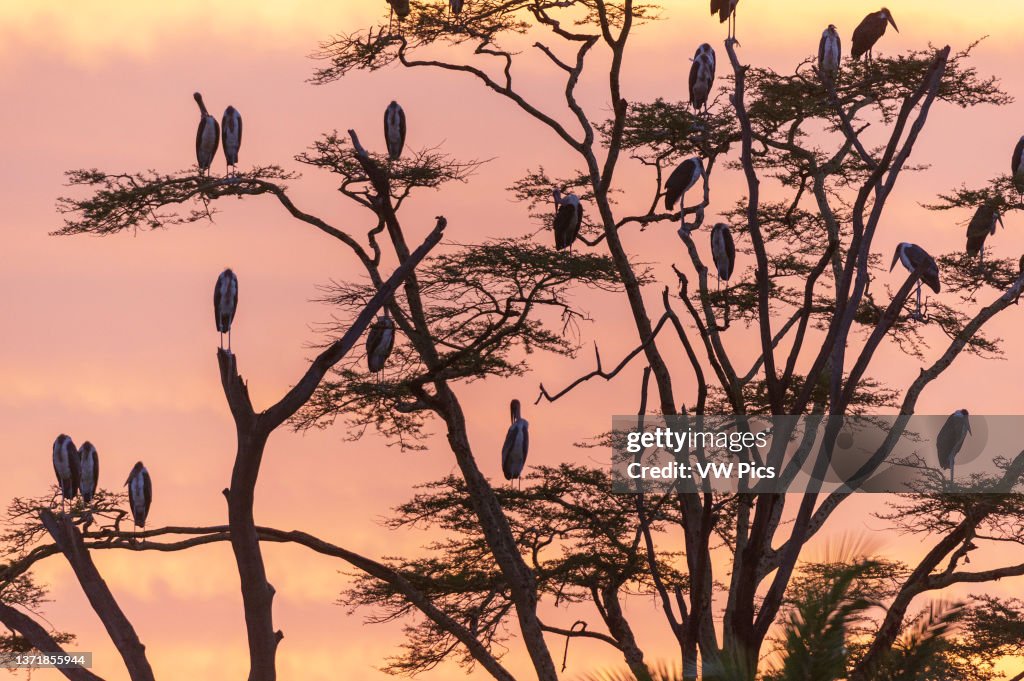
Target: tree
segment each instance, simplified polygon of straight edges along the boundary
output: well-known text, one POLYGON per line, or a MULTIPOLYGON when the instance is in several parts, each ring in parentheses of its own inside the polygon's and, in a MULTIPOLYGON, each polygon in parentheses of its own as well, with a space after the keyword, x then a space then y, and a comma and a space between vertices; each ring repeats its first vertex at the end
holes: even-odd
MULTIPOLYGON (((822 82, 809 59, 789 75, 741 63, 735 40, 724 43, 731 75, 707 114, 692 114, 681 101, 626 102, 621 66, 632 33, 660 16, 657 7, 625 0, 473 0, 455 17, 442 2, 416 2, 395 32, 383 26, 328 39, 313 81, 325 86, 355 71, 398 67, 458 72, 492 91, 554 134, 577 161, 577 172, 558 179, 532 168, 511 189, 539 215, 552 189, 575 190, 585 203, 585 249, 556 253, 532 240, 492 240, 425 256, 444 230, 443 218, 425 244, 411 252, 399 214, 416 190, 466 180, 476 166, 427 149, 393 163, 363 148, 356 133, 326 135, 296 161, 338 174, 341 194, 370 213, 365 240, 295 206, 284 184, 296 178, 278 166, 251 169, 231 178, 198 177, 195 171, 112 174, 97 170, 73 171, 69 182, 86 193, 62 200, 63 234, 108 234, 206 219, 222 197, 271 196, 292 216, 342 243, 362 264, 370 285, 337 282, 324 295, 349 322, 327 337, 328 347, 280 403, 257 415, 230 353, 219 353, 222 381, 238 430, 239 451, 230 487, 228 525, 156 528, 139 533, 140 543, 120 528, 118 499, 88 519, 84 508, 34 521, 47 500, 18 500, 13 517, 34 519, 12 530, 4 584, 26 575, 36 561, 61 552, 71 561, 135 678, 146 678, 137 637, 89 570, 89 552, 102 549, 179 550, 214 541, 231 541, 242 582, 253 680, 273 679, 278 633, 272 626, 272 592, 262 564, 260 543, 290 541, 346 562, 361 575, 347 598, 373 609, 375 619, 412 619, 404 651, 388 668, 397 672, 420 672, 450 658, 504 680, 513 678, 499 658, 509 622, 541 681, 559 678, 547 633, 601 641, 619 651, 634 678, 653 679, 654 669, 636 639, 620 598, 629 590, 652 593, 677 643, 683 678, 754 678, 776 624, 844 614, 821 644, 827 655, 846 637, 846 619, 866 608, 847 593, 875 562, 866 560, 817 580, 823 607, 793 614, 791 594, 811 567, 800 562, 804 548, 849 496, 844 493, 612 495, 606 473, 571 465, 532 470, 522 491, 492 487, 478 467, 457 389, 463 382, 521 374, 535 349, 572 356, 577 348, 560 332, 586 314, 571 299, 581 285, 622 293, 630 306, 638 344, 612 370, 598 367, 560 391, 539 390, 538 402, 552 403, 589 379, 614 380, 636 356, 645 361, 638 414, 843 415, 889 409, 912 415, 921 393, 963 353, 993 355, 1000 344, 982 333, 986 323, 1018 300, 1024 280, 1012 260, 986 259, 984 266, 953 254, 940 259, 945 287, 957 304, 929 300, 922 316, 907 302, 923 272, 913 271, 896 291, 869 288, 881 264, 871 246, 901 173, 922 170, 907 163, 934 104, 1003 105, 1011 98, 969 64, 973 44, 958 53, 946 47, 845 64, 835 81, 822 82), (460 475, 437 482, 395 511, 393 526, 429 525, 447 533, 423 559, 371 559, 311 535, 254 526, 252 493, 268 433, 287 422, 298 428, 326 426, 338 418, 378 429, 403 446, 415 447, 427 418, 441 422, 460 475), (730 162, 743 170, 747 196, 713 203, 733 226, 740 252, 753 264, 715 291, 697 244, 717 170, 730 162), (689 263, 676 271, 678 299, 623 246, 622 230, 683 222, 679 240, 689 263), (381 306, 386 307, 403 337, 386 380, 373 380, 347 352, 381 306), (518 45, 537 38, 534 46, 560 74, 566 112, 548 112, 517 90, 518 45), (659 210, 665 171, 693 153, 703 158, 707 173, 701 198, 677 212, 659 210), (910 386, 895 387, 869 376, 872 360, 882 343, 891 343, 926 364, 910 386), (600 121, 578 102, 577 87, 599 51, 607 57, 610 119, 600 121), (546 599, 567 607, 586 600, 601 614, 603 629, 541 620, 537 604, 546 599), (653 180, 650 194, 640 204, 615 198, 616 180, 631 162, 653 180), (760 357, 746 372, 738 368, 727 341, 747 328, 759 341, 760 357), (680 408, 680 386, 691 377, 671 373, 668 353, 686 356, 696 389, 680 408), (385 244, 401 265, 387 281, 380 269, 385 244), (652 315, 645 292, 657 285, 662 312, 652 315), (461 46, 473 52, 465 62, 437 58, 461 46), (684 535, 682 555, 662 540, 672 530, 684 535), (726 557, 729 574, 715 576, 713 555, 726 557), (933 328, 944 334, 941 352, 932 358, 933 328), (885 130, 875 147, 863 132, 885 130), (558 312, 561 331, 542 313, 558 312)), ((1024 453, 1005 452, 1004 474, 988 496, 930 494, 904 499, 892 523, 935 541, 916 566, 885 566, 885 578, 896 579, 886 614, 864 630, 869 643, 853 657, 828 658, 855 679, 875 678, 900 651, 921 650, 900 639, 913 626, 916 597, 948 586, 1024 575, 1024 563, 975 572, 964 568, 968 552, 1021 541, 1022 499, 1010 493, 1024 474, 1024 453)), ((1006 625, 1018 605, 993 599, 977 612, 1001 634, 999 651, 1014 651, 1021 633, 1006 625)), ((962 208, 999 194, 1007 211, 1017 208, 1004 177, 983 194, 965 189, 941 199, 936 208, 962 208)), ((980 649, 964 636, 941 654, 970 662, 980 649)), ((894 431, 870 464, 884 462, 898 433, 894 431)), ((826 444, 812 459, 818 471, 829 465, 826 444)), ((17 629, 32 646, 51 643, 17 629)), ((782 450, 771 449, 767 461, 781 462, 782 450)))

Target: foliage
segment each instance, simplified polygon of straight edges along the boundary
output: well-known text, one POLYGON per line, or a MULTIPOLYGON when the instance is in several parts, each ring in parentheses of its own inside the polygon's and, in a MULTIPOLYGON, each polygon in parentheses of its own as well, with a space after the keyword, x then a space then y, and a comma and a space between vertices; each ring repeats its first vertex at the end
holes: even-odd
MULTIPOLYGON (((636 515, 636 497, 611 493, 608 472, 577 465, 563 464, 557 467, 535 466, 524 477, 522 489, 507 485, 495 489, 523 557, 533 569, 540 598, 550 598, 555 606, 591 602, 601 613, 616 609, 620 594, 649 592, 651 576, 641 542, 644 530, 636 515)), ((507 638, 506 625, 513 608, 507 584, 495 562, 472 510, 472 501, 461 478, 449 477, 420 487, 420 492, 384 522, 392 530, 415 528, 445 537, 425 545, 424 558, 391 558, 388 563, 472 631, 490 648, 496 648, 507 638)), ((408 625, 403 655, 389 661, 390 672, 417 673, 440 663, 439 651, 450 651, 454 643, 450 635, 428 620, 413 618, 416 623, 408 625)), ((354 607, 366 607, 367 619, 373 623, 412 617, 416 610, 390 586, 363 574, 355 574, 355 586, 343 593, 338 602, 354 607)), ((670 497, 645 502, 649 531, 660 537, 678 517, 680 509, 670 497)), ((659 558, 659 569, 669 588, 685 588, 689 580, 673 566, 680 555, 664 551, 659 558)), ((470 667, 472 661, 463 655, 459 662, 470 667)))
MULTIPOLYGON (((591 317, 572 302, 572 291, 581 287, 610 292, 618 290, 618 276, 608 257, 585 253, 560 253, 525 239, 501 239, 473 245, 457 245, 420 265, 418 284, 426 305, 424 316, 432 337, 443 349, 436 366, 428 369, 414 344, 398 340, 383 377, 372 377, 365 368, 365 355, 356 353, 336 369, 334 378, 325 381, 293 423, 298 428, 325 427, 341 416, 348 421, 351 435, 358 438, 364 427, 371 424, 404 447, 414 448, 428 413, 424 390, 439 374, 454 382, 520 375, 527 371, 527 357, 538 350, 572 357, 576 348, 567 334, 591 317), (560 319, 560 330, 550 329, 550 317, 560 319)), ((376 290, 372 285, 334 282, 324 288, 324 301, 346 314, 358 313, 376 290)), ((348 317, 341 317, 326 330, 329 340, 348 329, 348 317)))

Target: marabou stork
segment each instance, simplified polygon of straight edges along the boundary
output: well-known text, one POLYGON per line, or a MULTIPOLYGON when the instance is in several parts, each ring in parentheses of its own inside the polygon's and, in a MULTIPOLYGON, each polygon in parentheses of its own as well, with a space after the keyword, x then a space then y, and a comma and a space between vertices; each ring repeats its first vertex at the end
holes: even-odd
POLYGON ((711 0, 710 5, 710 13, 713 15, 717 13, 721 24, 731 19, 728 29, 728 38, 735 40, 736 24, 736 8, 739 0, 711 0))
POLYGON ((78 451, 70 437, 61 433, 55 440, 53 446, 53 465, 62 496, 62 511, 66 501, 72 501, 78 492, 81 476, 80 463, 78 451))
POLYGON ((399 21, 399 27, 401 27, 401 21, 410 14, 411 9, 409 0, 387 0, 388 3, 391 9, 391 13, 389 19, 389 33, 391 30, 391 26, 395 15, 397 14, 399 21))
POLYGON ((150 475, 140 460, 134 466, 125 484, 128 488, 129 498, 129 504, 135 526, 144 528, 152 500, 152 487, 150 475))
POLYGON ((223 334, 228 334, 228 352, 231 352, 231 327, 237 306, 238 298, 238 282, 237 277, 231 269, 226 269, 219 276, 215 285, 214 295, 215 320, 217 329, 221 335, 219 347, 223 348, 223 334))
POLYGON ((583 211, 579 197, 575 193, 570 193, 563 197, 559 189, 555 188, 552 192, 556 210, 553 227, 556 251, 571 247, 573 243, 578 237, 582 223, 583 211))
POLYGON ((456 16, 460 16, 464 4, 464 0, 449 0, 450 7, 450 11, 456 16))
POLYGON ((966 234, 967 238, 966 251, 969 257, 980 255, 983 259, 983 252, 985 241, 989 235, 994 235, 998 224, 1003 225, 1001 214, 994 203, 986 202, 979 206, 968 225, 966 234))
POLYGON ((912 317, 918 320, 922 319, 921 310, 921 292, 922 282, 927 285, 936 293, 940 293, 941 287, 937 263, 926 251, 916 244, 901 242, 896 249, 890 269, 891 273, 898 260, 911 274, 920 268, 920 278, 917 284, 917 311, 912 317))
POLYGON ((228 176, 237 171, 238 155, 242 139, 242 120, 240 114, 234 107, 229 105, 223 114, 221 127, 223 148, 226 159, 228 176))
POLYGON ((82 444, 78 451, 78 455, 80 463, 80 492, 84 503, 89 504, 94 496, 97 488, 99 472, 99 459, 97 449, 89 442, 87 441, 82 444))
POLYGON ((369 372, 378 374, 382 371, 394 345, 395 335, 395 325, 385 309, 385 314, 378 317, 377 321, 372 325, 367 336, 366 348, 369 372))
POLYGON ((972 434, 969 418, 969 413, 967 409, 959 409, 949 416, 938 433, 936 445, 940 468, 950 470, 950 482, 954 481, 954 469, 955 459, 961 449, 968 434, 972 434))
POLYGON ((510 404, 511 422, 502 449, 502 470, 506 480, 519 479, 521 487, 521 476, 528 454, 529 441, 528 428, 528 422, 521 417, 521 407, 518 399, 513 399, 510 404))
POLYGON ((1011 161, 1011 168, 1013 183, 1019 195, 1024 195, 1024 136, 1022 136, 1015 147, 1011 161))
POLYGON ((851 55, 855 60, 866 54, 869 62, 873 58, 872 50, 874 45, 884 34, 889 23, 898 32, 900 32, 889 10, 883 7, 880 11, 868 14, 856 28, 853 33, 851 55))
POLYGON ((716 223, 713 228, 711 234, 711 248, 713 260, 715 264, 719 287, 722 281, 728 281, 733 271, 735 263, 735 247, 729 225, 725 223, 716 223))
POLYGON ((685 216, 684 194, 702 177, 706 177, 701 159, 695 156, 683 161, 669 176, 665 184, 665 205, 667 210, 673 210, 677 202, 679 202, 681 215, 685 216))
POLYGON ((689 90, 690 102, 694 110, 706 109, 715 76, 716 62, 715 52, 710 44, 705 43, 699 46, 692 61, 689 77, 689 90))
POLYGON ((406 118, 404 110, 397 102, 392 101, 386 109, 384 117, 384 127, 385 139, 389 157, 393 161, 398 160, 401 155, 404 145, 406 134, 406 118))
POLYGON ((819 45, 818 58, 819 75, 823 79, 833 79, 839 71, 841 62, 841 40, 835 25, 831 24, 823 31, 819 45))
POLYGON ((218 148, 220 135, 220 128, 216 120, 208 111, 205 105, 201 93, 195 92, 194 98, 200 109, 201 114, 196 137, 196 156, 200 176, 209 170, 218 148))

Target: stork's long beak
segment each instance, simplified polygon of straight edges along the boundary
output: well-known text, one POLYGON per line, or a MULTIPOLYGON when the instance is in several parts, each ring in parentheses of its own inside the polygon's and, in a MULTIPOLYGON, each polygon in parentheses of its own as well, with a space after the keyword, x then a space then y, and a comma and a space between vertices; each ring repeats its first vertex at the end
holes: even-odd
POLYGON ((898 27, 893 18, 891 14, 887 17, 889 22, 898 33, 899 31, 898 27))
POLYGON ((890 272, 894 269, 899 259, 899 249, 897 249, 897 250, 894 254, 892 262, 890 268, 890 272))
POLYGON ((972 435, 973 435, 969 419, 969 417, 965 417, 966 424, 967 428, 967 432, 972 435))
MULTIPOLYGON (((997 212, 996 212, 996 218, 1000 226, 1004 228, 1005 230, 1005 226, 1001 213, 997 212)), ((993 235, 995 231, 993 227, 993 235)))

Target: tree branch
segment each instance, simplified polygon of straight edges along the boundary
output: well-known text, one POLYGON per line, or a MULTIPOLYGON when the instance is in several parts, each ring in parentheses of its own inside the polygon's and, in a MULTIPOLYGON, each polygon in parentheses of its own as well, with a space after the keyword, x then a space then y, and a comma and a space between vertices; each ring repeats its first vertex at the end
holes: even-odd
POLYGON ((601 358, 595 342, 596 369, 578 378, 567 386, 553 395, 548 392, 541 382, 540 386, 540 393, 534 403, 538 405, 543 398, 552 403, 570 392, 579 385, 595 377, 599 377, 605 380, 611 380, 637 355, 646 349, 654 340, 669 317, 668 314, 664 314, 648 337, 637 347, 624 357, 616 367, 608 373, 603 370, 601 358))
POLYGON ((119 606, 92 560, 80 534, 67 515, 55 516, 48 508, 40 511, 40 519, 57 546, 67 559, 92 607, 102 622, 107 632, 122 658, 132 681, 154 681, 154 674, 146 657, 144 645, 140 641, 132 625, 119 606))
MULTIPOLYGON (((0 620, 6 627, 24 637, 26 641, 41 653, 51 655, 66 655, 67 653, 48 631, 27 615, 16 609, 0 601, 0 620)), ((61 668, 58 671, 71 681, 103 681, 103 679, 87 669, 78 666, 61 668)))

